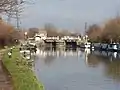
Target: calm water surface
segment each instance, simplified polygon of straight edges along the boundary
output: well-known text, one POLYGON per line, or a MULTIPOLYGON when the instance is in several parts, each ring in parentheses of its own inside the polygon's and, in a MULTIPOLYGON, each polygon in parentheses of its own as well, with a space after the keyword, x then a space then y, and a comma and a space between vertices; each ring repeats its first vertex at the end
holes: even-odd
POLYGON ((120 90, 120 63, 119 54, 115 53, 99 52, 95 51, 93 52, 89 52, 91 51, 87 50, 84 52, 83 52, 79 49, 75 50, 55 50, 57 51, 51 50, 39 50, 39 51, 36 56, 35 61, 35 65, 34 69, 38 79, 44 84, 45 90, 120 90))

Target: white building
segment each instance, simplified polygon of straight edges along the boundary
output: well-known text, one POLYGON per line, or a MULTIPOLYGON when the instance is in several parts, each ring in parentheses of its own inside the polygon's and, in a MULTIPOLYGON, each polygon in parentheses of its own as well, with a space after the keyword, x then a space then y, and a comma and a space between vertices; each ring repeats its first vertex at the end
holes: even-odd
POLYGON ((39 33, 38 32, 35 36, 35 41, 39 41, 43 40, 47 38, 47 32, 44 30, 40 30, 39 33))

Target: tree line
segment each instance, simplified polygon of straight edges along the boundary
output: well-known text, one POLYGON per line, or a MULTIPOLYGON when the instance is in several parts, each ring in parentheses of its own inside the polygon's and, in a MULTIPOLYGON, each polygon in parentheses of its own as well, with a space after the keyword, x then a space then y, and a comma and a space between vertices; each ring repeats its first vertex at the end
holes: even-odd
POLYGON ((1 19, 3 18, 0 18, 0 47, 2 47, 8 45, 14 44, 18 42, 17 41, 20 37, 20 33, 17 31, 19 30, 17 30, 12 26, 9 24, 8 24, 1 19))
MULTIPOLYGON (((16 28, 9 24, 4 21, 1 17, 3 14, 3 16, 7 16, 8 17, 8 21, 10 21, 11 18, 13 18, 17 20, 19 20, 19 18, 24 9, 24 7, 28 2, 29 4, 30 0, 0 0, 0 47, 3 47, 7 45, 7 46, 12 44, 12 45, 16 43, 18 43, 19 38, 20 39, 23 39, 24 37, 24 31, 17 30, 19 29, 17 28, 16 28)), ((20 21, 17 21, 17 27, 19 27, 18 22, 20 21)))
MULTIPOLYGON (((36 35, 35 34, 40 32, 41 30, 42 29, 36 28, 32 28, 21 30, 19 30, 13 26, 7 23, 1 18, 0 19, 0 47, 8 46, 9 45, 13 45, 20 42, 18 41, 20 40, 24 40, 25 38, 25 32, 29 33, 26 35, 30 38, 32 38, 36 35)), ((55 25, 49 24, 51 25, 46 24, 42 30, 42 31, 45 31, 46 32, 48 37, 51 36, 60 36, 60 37, 68 35, 71 36, 77 36, 81 34, 77 33, 72 33, 68 30, 57 30, 59 29, 54 26, 55 25)))
POLYGON ((76 32, 72 33, 72 32, 69 31, 71 30, 63 30, 65 29, 61 30, 60 30, 52 24, 45 24, 44 28, 43 29, 35 28, 29 28, 28 33, 29 38, 30 37, 34 37, 36 33, 39 33, 39 31, 45 31, 46 32, 48 37, 55 36, 60 36, 58 37, 67 36, 79 36, 77 35, 81 36, 81 34, 76 32))
POLYGON ((94 24, 90 26, 89 27, 87 30, 86 34, 87 34, 91 42, 96 42, 109 43, 113 42, 118 43, 120 43, 120 17, 116 17, 116 18, 111 19, 104 24, 104 26, 99 26, 101 25, 94 24))

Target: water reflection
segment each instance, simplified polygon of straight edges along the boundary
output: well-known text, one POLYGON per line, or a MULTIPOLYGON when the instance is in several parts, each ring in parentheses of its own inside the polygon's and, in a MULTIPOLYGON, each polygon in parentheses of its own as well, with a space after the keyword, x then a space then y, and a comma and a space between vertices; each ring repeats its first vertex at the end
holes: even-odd
POLYGON ((90 67, 95 67, 96 65, 96 67, 100 65, 102 63, 103 66, 104 64, 104 74, 106 74, 106 76, 111 77, 115 80, 120 81, 120 53, 114 52, 107 52, 103 51, 105 52, 94 51, 94 52, 91 53, 93 54, 89 54, 88 57, 87 65, 90 67))
POLYGON ((53 56, 56 57, 65 56, 63 57, 72 56, 78 56, 82 53, 81 52, 78 48, 73 49, 65 48, 59 49, 49 48, 51 47, 47 48, 49 47, 42 49, 38 49, 37 51, 37 55, 39 55, 41 57, 53 56))
POLYGON ((36 71, 35 71, 39 80, 42 81, 45 86, 46 90, 120 90, 119 83, 120 85, 120 54, 116 52, 112 53, 113 52, 97 51, 92 51, 88 49, 82 50, 78 48, 73 49, 63 48, 48 48, 49 47, 45 48, 39 49, 38 48, 35 63, 35 67, 36 71))

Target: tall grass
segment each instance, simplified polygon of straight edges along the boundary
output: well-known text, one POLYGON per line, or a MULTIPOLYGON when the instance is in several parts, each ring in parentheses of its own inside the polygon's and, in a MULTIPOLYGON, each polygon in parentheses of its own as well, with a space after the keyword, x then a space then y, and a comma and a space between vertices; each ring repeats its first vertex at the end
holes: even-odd
POLYGON ((12 77, 13 84, 14 90, 44 90, 44 89, 43 85, 39 82, 38 81, 35 76, 33 72, 29 67, 27 64, 27 61, 25 59, 24 60, 20 54, 18 49, 14 49, 12 53, 12 57, 10 58, 8 57, 7 52, 7 51, 4 53, 3 58, 3 62, 6 67, 10 73, 12 77))

